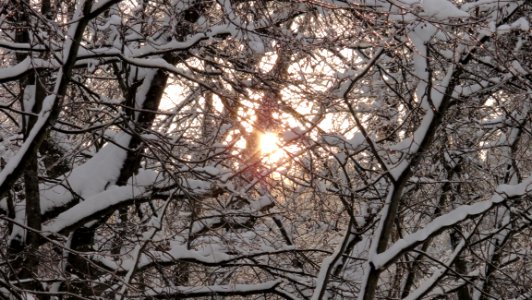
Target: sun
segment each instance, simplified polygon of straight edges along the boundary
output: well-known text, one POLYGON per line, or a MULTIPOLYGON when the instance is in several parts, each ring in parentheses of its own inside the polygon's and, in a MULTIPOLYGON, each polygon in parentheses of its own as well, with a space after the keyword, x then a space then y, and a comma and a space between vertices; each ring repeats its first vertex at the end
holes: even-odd
POLYGON ((269 163, 274 163, 280 160, 284 155, 283 151, 279 145, 280 140, 278 136, 274 133, 270 132, 267 132, 260 135, 260 149, 261 153, 265 156, 266 161, 269 163))
POLYGON ((278 144, 279 140, 276 134, 269 132, 261 134, 260 139, 260 149, 263 154, 271 154, 276 151, 279 150, 278 144))

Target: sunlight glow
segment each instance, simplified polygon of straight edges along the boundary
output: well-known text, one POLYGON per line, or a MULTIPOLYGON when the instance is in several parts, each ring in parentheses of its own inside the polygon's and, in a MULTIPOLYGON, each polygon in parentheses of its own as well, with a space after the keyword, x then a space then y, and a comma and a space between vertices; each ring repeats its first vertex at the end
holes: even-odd
POLYGON ((260 137, 260 150, 265 157, 265 161, 269 164, 274 164, 280 161, 285 155, 283 149, 279 146, 280 140, 278 136, 274 133, 270 132, 265 132, 260 137))
POLYGON ((260 138, 260 148, 262 153, 265 154, 271 154, 276 151, 280 149, 279 148, 277 144, 279 140, 276 134, 269 132, 262 134, 260 138))

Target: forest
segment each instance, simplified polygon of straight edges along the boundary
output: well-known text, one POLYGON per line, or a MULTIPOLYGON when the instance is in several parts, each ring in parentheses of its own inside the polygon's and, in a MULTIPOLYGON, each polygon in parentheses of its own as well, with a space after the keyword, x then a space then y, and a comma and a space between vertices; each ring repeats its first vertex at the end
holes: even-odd
POLYGON ((532 6, 529 0, 7 0, 1 0, 0 13, 0 299, 274 299, 304 300, 375 299, 524 300, 532 298, 532 6))

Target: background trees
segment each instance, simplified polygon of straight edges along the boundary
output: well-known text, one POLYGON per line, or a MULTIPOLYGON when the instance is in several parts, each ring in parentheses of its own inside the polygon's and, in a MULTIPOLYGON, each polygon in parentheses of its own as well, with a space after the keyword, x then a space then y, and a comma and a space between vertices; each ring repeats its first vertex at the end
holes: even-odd
POLYGON ((463 1, 454 5, 439 1, 118 1, 10 1, 0 5, 1 111, 0 121, 2 253, 0 292, 2 298, 103 298, 134 299, 230 296, 296 299, 450 298, 454 299, 525 298, 530 296, 531 150, 530 2, 524 1, 463 1), (276 148, 266 151, 260 140, 267 132, 277 135, 276 148))

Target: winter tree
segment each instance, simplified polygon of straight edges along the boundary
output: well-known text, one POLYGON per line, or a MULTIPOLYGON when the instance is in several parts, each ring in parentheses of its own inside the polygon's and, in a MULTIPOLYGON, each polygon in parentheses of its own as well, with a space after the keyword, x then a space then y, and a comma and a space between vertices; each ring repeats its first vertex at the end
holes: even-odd
POLYGON ((532 298, 532 117, 532 3, 524 0, 315 0, 272 1, 198 0, 5 0, 0 3, 0 233, 0 299, 179 299, 183 298, 286 299, 526 299, 532 298))

